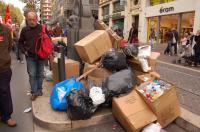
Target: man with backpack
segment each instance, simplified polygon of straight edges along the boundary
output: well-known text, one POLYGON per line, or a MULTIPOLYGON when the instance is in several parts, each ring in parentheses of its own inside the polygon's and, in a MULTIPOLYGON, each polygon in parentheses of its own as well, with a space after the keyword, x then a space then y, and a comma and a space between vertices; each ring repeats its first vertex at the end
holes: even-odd
MULTIPOLYGON (((42 51, 40 47, 43 47, 41 38, 39 39, 43 30, 43 26, 37 23, 37 16, 35 12, 28 12, 26 19, 27 21, 27 26, 23 28, 20 35, 19 44, 21 51, 25 54, 27 63, 27 69, 29 76, 29 80, 31 88, 31 100, 33 101, 38 97, 36 96, 41 96, 43 95, 42 91, 42 87, 44 76, 44 71, 45 59, 47 59, 47 57, 41 56, 38 54, 38 50, 41 51, 42 51), (38 47, 39 45, 39 49, 38 47)), ((45 29, 46 30, 45 32, 47 33, 47 30, 45 29)), ((51 38, 46 38, 49 39, 51 38)))

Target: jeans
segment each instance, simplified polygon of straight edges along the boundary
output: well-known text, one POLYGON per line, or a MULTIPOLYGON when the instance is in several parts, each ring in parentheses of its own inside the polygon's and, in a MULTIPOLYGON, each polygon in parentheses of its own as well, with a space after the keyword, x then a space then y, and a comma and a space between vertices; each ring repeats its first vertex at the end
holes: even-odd
POLYGON ((173 43, 172 46, 173 48, 174 46, 174 54, 177 54, 177 43, 173 43))
POLYGON ((172 42, 170 41, 168 41, 168 44, 164 52, 164 54, 167 54, 172 55, 172 42))
POLYGON ((151 39, 151 49, 153 49, 155 44, 155 39, 151 39))
POLYGON ((14 51, 16 55, 17 60, 22 61, 23 61, 23 55, 20 48, 19 49, 19 45, 16 43, 13 44, 14 48, 14 51))
POLYGON ((10 88, 10 84, 12 73, 11 69, 8 69, 8 70, 2 73, 0 73, 0 113, 1 119, 2 121, 6 121, 11 118, 11 115, 13 111, 13 107, 11 95, 10 88))
POLYGON ((45 60, 42 60, 38 58, 26 57, 27 65, 27 69, 29 76, 29 80, 31 87, 31 92, 32 94, 36 94, 41 91, 42 91, 42 86, 44 78, 44 68, 45 60))

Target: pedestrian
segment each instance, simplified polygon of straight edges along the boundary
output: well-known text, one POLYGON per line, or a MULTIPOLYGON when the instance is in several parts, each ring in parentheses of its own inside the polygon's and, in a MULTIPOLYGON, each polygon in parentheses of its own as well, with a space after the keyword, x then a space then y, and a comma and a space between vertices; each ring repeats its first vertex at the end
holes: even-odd
MULTIPOLYGON (((38 24, 37 21, 37 14, 34 12, 28 12, 27 17, 27 26, 23 28, 20 35, 19 44, 20 48, 25 55, 26 57, 27 66, 27 70, 29 75, 29 80, 31 88, 31 100, 34 101, 37 97, 38 96, 42 96, 42 87, 44 76, 44 68, 45 60, 40 58, 35 52, 36 42, 39 37, 41 32, 42 32, 42 25, 38 24)), ((46 31, 48 34, 47 30, 46 31)))
POLYGON ((4 25, 0 23, 0 120, 7 124, 8 126, 13 127, 17 124, 15 120, 11 118, 11 114, 13 113, 13 106, 12 101, 10 88, 10 84, 12 73, 10 66, 11 66, 11 58, 10 53, 12 45, 12 39, 10 30, 4 25))
POLYGON ((153 49, 155 45, 156 40, 156 36, 155 31, 152 27, 151 30, 151 32, 149 37, 151 46, 151 49, 153 49))
POLYGON ((194 49, 195 57, 195 66, 198 66, 200 63, 200 30, 198 30, 196 36, 195 37, 195 41, 196 43, 193 48, 194 49))
POLYGON ((165 55, 170 55, 168 56, 172 55, 172 43, 173 35, 171 30, 169 28, 165 35, 167 42, 167 46, 164 52, 165 55))
POLYGON ((185 33, 182 39, 181 40, 181 50, 182 52, 186 50, 186 45, 188 44, 189 38, 188 33, 185 33))
POLYGON ((54 35, 54 37, 61 37, 63 33, 62 29, 60 25, 60 23, 57 23, 53 31, 54 35))
POLYGON ((132 23, 132 27, 129 32, 128 42, 131 43, 138 43, 138 30, 135 25, 135 23, 132 23))
POLYGON ((178 47, 177 48, 178 44, 177 46, 178 40, 178 33, 176 29, 174 28, 172 28, 172 36, 173 34, 172 43, 172 47, 174 47, 174 55, 177 55, 177 51, 178 47))
POLYGON ((16 24, 15 26, 15 30, 13 32, 13 40, 14 44, 13 45, 15 46, 15 50, 17 51, 15 51, 18 62, 23 63, 21 64, 25 63, 23 61, 23 55, 19 47, 18 40, 19 42, 19 28, 20 30, 19 24, 16 24))

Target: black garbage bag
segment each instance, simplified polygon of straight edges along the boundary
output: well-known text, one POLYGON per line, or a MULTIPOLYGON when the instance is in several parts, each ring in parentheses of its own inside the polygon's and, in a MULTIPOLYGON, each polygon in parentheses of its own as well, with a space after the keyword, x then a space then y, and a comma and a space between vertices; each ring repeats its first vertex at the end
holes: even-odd
POLYGON ((93 103, 92 99, 88 96, 82 93, 79 93, 75 91, 73 91, 68 97, 68 108, 67 113, 68 115, 71 120, 83 120, 88 119, 92 116, 95 111, 97 107, 94 106, 93 103))
POLYGON ((123 53, 118 51, 112 50, 105 53, 107 54, 104 55, 102 59, 102 63, 105 68, 109 70, 115 71, 119 71, 120 70, 125 69, 127 68, 126 57, 123 53))
POLYGON ((105 82, 103 83, 103 87, 104 91, 103 91, 106 96, 106 100, 104 104, 106 106, 110 106, 112 102, 112 97, 119 96, 123 94, 125 94, 131 91, 136 85, 136 76, 131 69, 127 69, 117 72, 114 74, 106 78, 105 82))
POLYGON ((123 49, 122 49, 124 53, 127 57, 128 58, 130 58, 137 57, 139 50, 138 49, 139 45, 132 44, 128 44, 126 45, 125 45, 123 49))

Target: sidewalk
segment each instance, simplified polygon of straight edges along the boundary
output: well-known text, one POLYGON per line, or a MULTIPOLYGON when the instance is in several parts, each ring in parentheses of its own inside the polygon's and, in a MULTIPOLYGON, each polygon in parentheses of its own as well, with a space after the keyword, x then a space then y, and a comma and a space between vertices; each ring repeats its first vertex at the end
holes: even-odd
POLYGON ((158 60, 164 62, 174 64, 188 68, 195 69, 195 70, 199 70, 200 72, 200 67, 194 67, 182 64, 177 64, 176 62, 179 57, 177 56, 172 56, 164 55, 164 51, 167 46, 167 44, 165 43, 161 43, 163 44, 158 44, 155 46, 155 50, 154 48, 153 51, 158 52, 161 54, 158 60))

